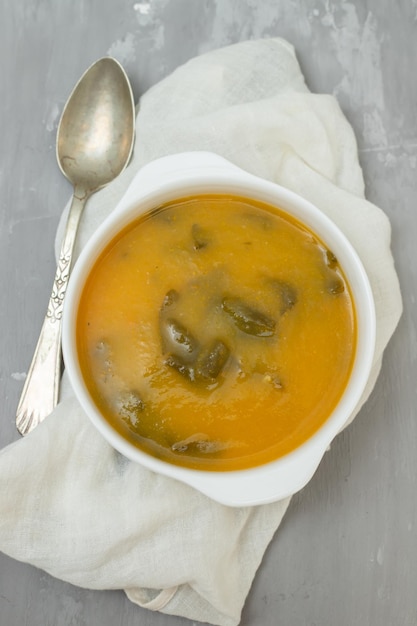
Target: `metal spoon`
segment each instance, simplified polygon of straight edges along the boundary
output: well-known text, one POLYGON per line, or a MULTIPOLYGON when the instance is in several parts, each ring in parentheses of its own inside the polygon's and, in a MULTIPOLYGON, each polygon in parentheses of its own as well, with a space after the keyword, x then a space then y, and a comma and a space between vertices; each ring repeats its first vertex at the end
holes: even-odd
POLYGON ((129 80, 120 64, 111 57, 105 57, 93 64, 84 74, 74 88, 64 108, 57 132, 57 158, 60 169, 73 185, 74 191, 49 304, 32 362, 27 376, 17 410, 16 425, 20 433, 24 435, 34 429, 57 405, 61 372, 61 320, 65 295, 71 268, 72 255, 79 221, 86 202, 90 195, 106 185, 122 172, 129 160, 133 149, 135 122, 134 100, 129 80))

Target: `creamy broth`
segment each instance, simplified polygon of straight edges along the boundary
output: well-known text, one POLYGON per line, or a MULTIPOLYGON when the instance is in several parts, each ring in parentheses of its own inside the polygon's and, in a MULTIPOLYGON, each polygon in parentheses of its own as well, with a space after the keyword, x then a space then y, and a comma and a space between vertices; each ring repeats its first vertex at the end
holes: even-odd
POLYGON ((93 267, 81 296, 77 324, 77 344, 82 372, 92 398, 109 423, 134 445, 161 459, 182 466, 212 470, 234 470, 263 464, 290 452, 311 436, 331 414, 345 389, 353 364, 356 342, 356 322, 351 293, 336 258, 315 235, 288 215, 260 202, 232 196, 208 195, 173 201, 137 219, 112 240, 93 267))

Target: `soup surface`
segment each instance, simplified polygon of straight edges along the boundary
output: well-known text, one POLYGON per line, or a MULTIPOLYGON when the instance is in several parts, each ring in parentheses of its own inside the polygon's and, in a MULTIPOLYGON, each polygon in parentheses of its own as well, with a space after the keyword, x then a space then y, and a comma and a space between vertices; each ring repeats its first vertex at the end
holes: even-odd
POLYGON ((209 470, 234 470, 263 464, 290 452, 313 434, 329 416, 345 389, 354 359, 356 339, 355 313, 350 292, 335 255, 311 232, 284 213, 256 201, 231 196, 209 195, 174 201, 140 217, 114 238, 95 263, 83 291, 78 312, 77 345, 83 375, 94 402, 111 425, 133 444, 155 456, 178 465, 209 470))

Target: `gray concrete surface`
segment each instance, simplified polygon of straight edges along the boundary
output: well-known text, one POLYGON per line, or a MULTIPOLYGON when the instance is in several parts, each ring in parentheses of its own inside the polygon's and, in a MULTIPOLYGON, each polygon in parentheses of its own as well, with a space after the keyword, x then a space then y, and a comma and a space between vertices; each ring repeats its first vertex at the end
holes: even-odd
MULTIPOLYGON (((0 0, 0 408, 0 448, 18 438, 14 422, 15 410, 43 317, 54 273, 53 241, 59 215, 71 191, 55 162, 55 137, 60 111, 73 85, 90 63, 108 53, 122 61, 132 81, 136 97, 188 58, 213 48, 246 39, 279 35, 293 42, 310 89, 335 94, 356 132, 369 200, 380 206, 391 219, 394 253, 403 291, 405 310, 398 329, 385 354, 383 368, 372 396, 354 423, 335 442, 310 484, 294 498, 284 521, 267 552, 247 600, 242 617, 242 626, 415 626, 417 622, 417 508, 416 485, 417 399, 416 278, 417 256, 417 0, 136 0, 59 0, 0 0)), ((185 626, 191 622, 142 610, 130 603, 122 592, 89 592, 54 579, 43 572, 0 555, 0 626, 185 626)))

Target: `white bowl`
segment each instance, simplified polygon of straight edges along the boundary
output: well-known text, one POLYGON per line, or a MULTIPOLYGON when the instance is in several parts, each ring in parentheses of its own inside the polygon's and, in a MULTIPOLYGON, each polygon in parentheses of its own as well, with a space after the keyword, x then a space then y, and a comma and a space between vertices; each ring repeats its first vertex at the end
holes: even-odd
POLYGON ((86 413, 98 430, 113 447, 128 458, 154 471, 182 481, 217 501, 230 506, 256 505, 275 501, 295 493, 310 480, 330 443, 344 425, 360 400, 369 376, 373 358, 375 338, 375 312, 372 292, 365 271, 357 254, 342 232, 317 208, 291 191, 247 173, 219 156, 204 151, 172 155, 155 161, 140 170, 115 209, 91 238, 78 259, 71 276, 66 299, 63 323, 63 351, 66 368, 75 394, 86 413), (87 390, 80 368, 76 344, 77 311, 83 286, 99 254, 115 235, 139 215, 176 198, 209 193, 223 193, 244 196, 279 207, 309 227, 336 255, 350 286, 355 304, 357 320, 357 344, 355 360, 347 387, 336 408, 323 425, 304 443, 293 451, 274 461, 254 468, 230 471, 207 471, 184 468, 160 460, 135 447, 114 430, 101 414, 87 390))

